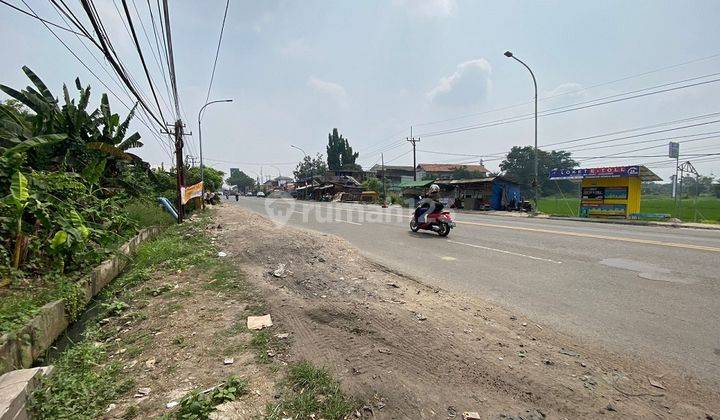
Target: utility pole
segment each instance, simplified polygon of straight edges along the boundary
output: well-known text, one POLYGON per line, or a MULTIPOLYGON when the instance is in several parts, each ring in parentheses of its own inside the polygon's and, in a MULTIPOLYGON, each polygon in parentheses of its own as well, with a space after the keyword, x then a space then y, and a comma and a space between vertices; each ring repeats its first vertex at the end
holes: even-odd
POLYGON ((410 137, 406 138, 406 140, 412 143, 413 151, 413 177, 414 181, 417 181, 417 173, 416 152, 416 143, 420 141, 419 137, 418 139, 413 137, 413 133, 412 126, 410 126, 410 137))
POLYGON ((184 165, 182 157, 183 155, 183 125, 181 120, 177 120, 174 125, 175 144, 176 160, 176 170, 178 201, 178 224, 182 223, 184 218, 184 206, 182 202, 182 192, 181 190, 184 185, 184 165))
POLYGON ((386 179, 384 163, 384 157, 382 153, 381 154, 381 163, 382 171, 383 197, 383 207, 387 207, 386 183, 386 179))

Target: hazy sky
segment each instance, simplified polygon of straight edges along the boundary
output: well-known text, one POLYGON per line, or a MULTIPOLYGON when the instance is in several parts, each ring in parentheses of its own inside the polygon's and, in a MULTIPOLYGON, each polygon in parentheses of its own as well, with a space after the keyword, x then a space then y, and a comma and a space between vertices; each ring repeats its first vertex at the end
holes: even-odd
MULTIPOLYGON (((500 154, 514 145, 532 145, 533 119, 494 124, 531 113, 533 89, 529 73, 519 63, 502 55, 508 48, 533 68, 539 81, 540 112, 633 91, 637 94, 720 79, 720 1, 578 1, 350 0, 231 1, 211 99, 234 98, 234 103, 211 105, 203 119, 204 153, 208 164, 222 168, 238 167, 250 174, 289 174, 303 154, 289 146, 295 144, 309 153, 324 152, 328 133, 336 126, 360 155, 360 163, 367 167, 379 161, 381 150, 391 164, 410 164, 409 126, 420 136, 418 162, 477 162, 481 157, 435 154, 427 151, 481 156, 492 171, 497 169, 500 154), (451 134, 431 135, 451 129, 489 124, 493 125, 451 134)), ((673 124, 659 124, 720 112, 720 81, 544 117, 539 119, 539 145, 649 126, 658 127, 564 144, 586 167, 664 161, 669 136, 681 136, 681 153, 720 153, 720 122, 720 114, 673 124), (708 124, 601 144, 591 143, 703 122, 708 124), (585 158, 617 155, 600 159, 585 158)), ((172 0, 170 4, 179 92, 190 136, 189 153, 198 154, 197 113, 205 99, 225 2, 221 0, 196 1, 172 0)), ((95 105, 104 89, 40 22, 0 5, 0 35, 3 40, 0 82, 19 88, 29 84, 19 67, 27 64, 59 95, 63 81, 71 87, 76 76, 93 87, 95 105)), ((132 43, 112 0, 96 0, 97 8, 120 55, 144 92, 151 98, 132 43)), ((74 35, 58 31, 63 40, 126 102, 131 103, 74 35)), ((172 159, 138 119, 132 126, 142 134, 146 146, 138 153, 152 163, 169 165, 172 159)), ((41 17, 65 25, 46 0, 27 1, 41 17)), ((702 173, 720 175, 719 156, 699 160, 696 166, 702 173)), ((147 62, 163 96, 168 99, 161 74, 148 48, 147 62)), ((151 27, 146 1, 135 2, 149 32, 151 27)), ((650 166, 666 179, 673 169, 666 163, 650 166)), ((111 96, 112 108, 123 115, 128 111, 111 96)), ((79 1, 67 2, 82 14, 79 1)), ((141 43, 147 47, 139 26, 141 43)))

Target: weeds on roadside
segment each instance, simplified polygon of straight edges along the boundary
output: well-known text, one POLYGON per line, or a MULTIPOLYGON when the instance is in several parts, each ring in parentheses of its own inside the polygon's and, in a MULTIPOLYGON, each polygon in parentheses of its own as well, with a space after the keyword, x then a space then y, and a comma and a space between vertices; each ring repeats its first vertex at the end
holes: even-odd
POLYGON ((120 377, 121 365, 115 362, 108 363, 105 345, 97 342, 99 335, 98 330, 92 330, 86 333, 85 340, 68 349, 56 363, 53 374, 42 380, 42 386, 31 395, 30 406, 34 418, 41 419, 89 419, 97 417, 103 412, 107 404, 132 388, 133 382, 120 377))
POLYGON ((179 408, 176 412, 166 414, 162 419, 206 419, 215 408, 216 406, 236 399, 248 393, 248 385, 246 381, 232 375, 224 384, 206 393, 195 391, 186 396, 180 401, 179 408))
POLYGON ((310 362, 301 362, 290 366, 286 383, 287 388, 279 403, 270 403, 266 408, 266 418, 270 420, 279 420, 283 418, 291 417, 298 420, 315 418, 336 419, 344 418, 355 409, 358 404, 345 396, 340 389, 339 384, 326 369, 313 366, 310 362))

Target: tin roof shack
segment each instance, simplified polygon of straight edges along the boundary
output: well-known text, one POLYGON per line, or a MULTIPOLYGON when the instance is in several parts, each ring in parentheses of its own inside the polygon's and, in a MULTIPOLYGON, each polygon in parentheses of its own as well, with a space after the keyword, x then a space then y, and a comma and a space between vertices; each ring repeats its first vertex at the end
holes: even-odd
POLYGON ((628 166, 570 169, 554 169, 550 171, 550 180, 572 180, 581 182, 581 199, 579 213, 579 217, 622 218, 627 218, 640 213, 641 197, 641 181, 658 181, 662 179, 645 166, 635 165, 628 166))
POLYGON ((341 193, 343 193, 338 197, 340 201, 359 201, 362 191, 361 185, 356 179, 351 176, 342 176, 326 176, 326 178, 322 185, 315 187, 312 193, 312 198, 318 201, 329 201, 341 193))
POLYGON ((422 163, 417 165, 418 172, 417 177, 424 179, 428 178, 441 179, 452 179, 456 177, 469 178, 482 178, 487 176, 488 171, 483 165, 477 164, 434 164, 422 163), (465 176, 459 175, 460 171, 465 174, 465 176))
POLYGON ((498 177, 452 180, 438 180, 436 183, 442 187, 449 187, 453 189, 455 200, 455 207, 470 210, 520 210, 522 203, 519 184, 505 177, 499 176, 498 177))

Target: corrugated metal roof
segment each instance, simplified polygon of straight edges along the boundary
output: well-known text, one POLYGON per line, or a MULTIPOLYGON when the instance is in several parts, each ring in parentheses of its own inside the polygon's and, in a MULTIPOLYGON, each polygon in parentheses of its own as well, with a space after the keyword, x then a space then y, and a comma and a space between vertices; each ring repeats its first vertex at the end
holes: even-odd
POLYGON ((425 187, 430 185, 435 181, 433 180, 423 180, 419 181, 408 181, 400 183, 399 186, 401 188, 412 188, 425 187))

